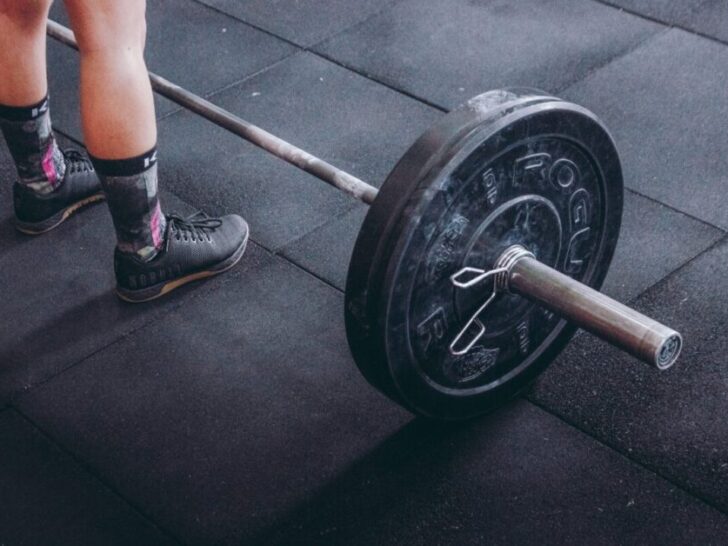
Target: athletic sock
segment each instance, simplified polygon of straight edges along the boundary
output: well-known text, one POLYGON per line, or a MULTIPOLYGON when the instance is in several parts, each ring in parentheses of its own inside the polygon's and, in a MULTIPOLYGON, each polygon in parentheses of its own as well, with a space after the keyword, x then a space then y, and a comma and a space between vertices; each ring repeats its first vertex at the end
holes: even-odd
POLYGON ((144 262, 152 260, 162 248, 166 226, 166 220, 162 212, 158 196, 157 157, 156 147, 144 154, 133 158, 117 160, 108 160, 91 157, 107 199, 117 236, 117 245, 120 252, 135 255, 144 262))
POLYGON ((37 104, 25 107, 0 106, 0 126, 17 169, 20 183, 38 194, 47 194, 52 192, 62 184, 65 174, 66 166, 64 156, 58 146, 51 127, 48 96, 37 104))

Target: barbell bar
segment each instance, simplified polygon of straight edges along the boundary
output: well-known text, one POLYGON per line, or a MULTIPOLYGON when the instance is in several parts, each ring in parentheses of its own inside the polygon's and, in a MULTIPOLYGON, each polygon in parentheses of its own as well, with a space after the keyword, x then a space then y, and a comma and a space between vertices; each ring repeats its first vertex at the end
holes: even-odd
MULTIPOLYGON (((595 115, 586 109, 530 88, 494 91, 478 96, 445 116, 412 146, 379 189, 225 110, 203 98, 151 72, 150 83, 157 93, 370 206, 353 252, 346 289, 347 337, 357 365, 371 384, 413 412, 438 419, 463 419, 491 410, 521 390, 546 368, 579 326, 662 371, 675 364, 683 344, 679 333, 599 292, 615 249, 621 218, 623 188, 621 167, 612 138, 595 115)), ((66 45, 78 49, 72 30, 49 20, 48 35, 66 45)))

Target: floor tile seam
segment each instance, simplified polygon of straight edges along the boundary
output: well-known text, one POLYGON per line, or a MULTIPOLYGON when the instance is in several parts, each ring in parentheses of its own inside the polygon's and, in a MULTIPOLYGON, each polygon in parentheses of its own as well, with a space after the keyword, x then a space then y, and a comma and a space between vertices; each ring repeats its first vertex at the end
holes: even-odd
MULTIPOLYGON (((647 293, 655 289, 659 289, 660 285, 666 283, 674 276, 678 274, 704 255, 713 251, 714 249, 728 241, 728 234, 724 234, 698 253, 681 263, 664 275, 644 288, 637 294, 628 298, 623 302, 626 306, 634 308, 647 293)), ((583 334, 588 332, 578 328, 571 340, 575 339, 583 334)))
POLYGON ((142 324, 127 331, 107 342, 100 345, 89 352, 65 365, 59 370, 26 388, 15 391, 10 397, 11 401, 11 405, 15 405, 22 399, 75 368, 109 348, 123 341, 149 325, 175 312, 183 305, 185 301, 196 295, 191 293, 188 297, 176 303, 169 309, 163 312, 162 316, 152 317, 146 320, 142 324))
MULTIPOLYGON (((617 10, 618 11, 652 22, 677 28, 675 22, 670 21, 638 11, 632 8, 622 6, 610 0, 591 0, 594 2, 617 10)), ((701 0, 700 6, 696 10, 708 2, 708 0, 701 0)))
POLYGON ((405 0, 392 0, 385 6, 361 20, 310 45, 304 46, 243 19, 213 6, 209 6, 200 0, 192 0, 235 20, 245 24, 257 30, 287 43, 297 48, 301 51, 311 54, 359 76, 408 98, 416 101, 441 112, 447 112, 448 108, 411 93, 394 85, 376 78, 366 73, 315 50, 319 46, 325 42, 366 23, 371 19, 390 9, 405 0))
MULTIPOLYGON (((244 84, 256 77, 261 75, 273 69, 279 65, 290 60, 299 55, 305 53, 304 49, 298 48, 296 50, 254 72, 232 82, 226 84, 214 90, 198 95, 202 98, 210 102, 217 96, 231 90, 244 84)), ((217 124, 183 106, 178 104, 155 91, 154 93, 168 101, 175 106, 172 110, 161 115, 157 119, 157 124, 181 112, 188 112, 202 119, 207 122, 219 127, 217 124)), ((247 141, 238 135, 234 135, 242 140, 247 141)))
POLYGON ((700 259, 728 241, 728 234, 724 234, 704 249, 688 259, 648 286, 638 294, 626 301, 626 306, 634 307, 647 293, 660 288, 660 286, 666 283, 689 267, 696 261, 700 259))
POLYGON ((631 187, 625 186, 625 191, 645 199, 653 203, 666 208, 671 211, 691 220, 698 222, 704 226, 712 229, 724 234, 728 233, 728 229, 724 228, 676 207, 660 200, 647 194, 643 193, 636 189, 631 187))
MULTIPOLYGON (((281 247, 280 249, 276 250, 250 236, 250 241, 272 256, 273 257, 285 262, 296 269, 300 270, 323 284, 339 293, 343 293, 343 291, 329 281, 302 265, 282 254, 283 250, 287 247, 281 247)), ((231 278, 229 276, 218 285, 212 290, 216 291, 229 282, 231 282, 231 278)))
POLYGON ((231 20, 244 25, 257 31, 267 35, 294 47, 305 50, 305 47, 288 38, 279 35, 252 22, 248 21, 241 17, 225 11, 221 8, 208 4, 201 0, 191 0, 196 4, 200 5, 209 10, 217 13, 231 20))
POLYGON ((644 39, 639 40, 630 46, 607 59, 597 65, 591 67, 581 76, 576 79, 566 83, 554 91, 553 94, 559 96, 565 93, 575 86, 583 84, 589 81, 603 70, 635 53, 648 46, 655 40, 671 31, 673 28, 660 23, 656 23, 663 27, 653 32, 649 33, 644 39))
POLYGON ((524 394, 522 399, 559 420, 569 427, 592 439, 596 443, 604 447, 644 471, 668 483, 685 494, 724 516, 728 517, 728 509, 723 508, 713 500, 706 497, 699 491, 695 490, 688 485, 676 480, 676 478, 663 473, 662 469, 652 465, 633 456, 616 445, 614 445, 605 438, 599 436, 586 428, 581 426, 577 423, 570 420, 567 417, 546 405, 534 399, 532 394, 524 394))
POLYGON ((184 545, 185 542, 157 522, 138 505, 124 495, 115 487, 104 479, 98 471, 91 465, 57 439, 18 407, 12 405, 11 410, 29 426, 33 428, 43 438, 74 463, 84 474, 98 484, 102 486, 105 492, 118 500, 134 514, 161 534, 177 544, 184 545))
POLYGON ((305 266, 282 254, 275 254, 275 257, 284 261, 296 269, 299 270, 333 290, 340 294, 345 294, 345 291, 335 285, 331 282, 305 266))
POLYGON ((297 48, 301 51, 311 54, 359 76, 408 98, 414 100, 439 111, 444 112, 449 110, 445 107, 435 103, 407 91, 387 82, 382 81, 366 73, 315 50, 316 47, 333 38, 364 24, 372 18, 391 8, 405 0, 392 0, 386 6, 363 19, 330 36, 320 40, 313 44, 306 46, 301 45, 291 40, 278 35, 268 30, 243 19, 235 15, 225 12, 218 8, 205 4, 200 0, 192 0, 203 5, 210 9, 217 11, 235 20, 245 24, 257 30, 287 43, 297 48))
POLYGON ((312 44, 304 45, 297 42, 292 39, 285 37, 245 19, 241 16, 226 12, 223 8, 219 8, 208 4, 201 0, 191 0, 194 2, 200 4, 209 9, 227 17, 237 22, 242 23, 256 30, 301 49, 307 51, 316 46, 343 33, 351 30, 367 21, 373 17, 378 15, 391 8, 396 4, 405 0, 389 0, 387 5, 366 16, 361 20, 352 23, 339 30, 335 31, 330 35, 320 39, 312 44))
POLYGON ((290 240, 279 246, 274 252, 275 255, 282 255, 290 248, 316 232, 324 229, 333 223, 338 221, 355 210, 358 207, 359 203, 353 202, 343 210, 337 213, 332 217, 323 220, 315 226, 304 233, 300 233, 298 234, 290 240))
POLYGON ((411 91, 361 70, 347 63, 330 56, 320 51, 309 50, 308 53, 313 55, 380 86, 402 96, 428 107, 443 113, 447 113, 451 110, 443 105, 432 101, 411 91))
MULTIPOLYGON (((404 0, 392 0, 387 6, 347 28, 309 46, 303 46, 289 40, 231 14, 223 13, 229 17, 246 24, 257 30, 264 32, 275 38, 282 40, 299 50, 281 60, 287 60, 297 54, 308 53, 374 83, 412 100, 444 113, 449 112, 448 108, 389 83, 326 55, 314 49, 330 39, 365 23, 369 20, 404 0)), ((249 76, 227 87, 223 90, 239 85, 251 77, 249 76)), ((160 120, 185 108, 181 107, 173 112, 166 114, 160 120)), ((211 9, 218 11, 217 7, 207 6, 211 9)), ((255 74, 256 76, 266 70, 262 70, 255 74)), ((212 97, 216 93, 206 96, 206 98, 212 97)), ((202 0, 191 0, 200 3, 202 0)))
MULTIPOLYGON (((329 38, 305 49, 307 51, 360 76, 370 80, 398 93, 444 113, 450 112, 449 108, 407 90, 396 84, 367 73, 347 63, 334 58, 315 48, 333 38, 329 38)), ((589 69, 585 75, 558 88, 553 94, 558 95, 576 84, 589 79, 592 75, 613 62, 635 51, 662 33, 670 29, 658 21, 653 21, 663 28, 652 33, 644 39, 600 64, 589 69)), ((381 10, 377 14, 381 13, 405 0, 395 0, 392 4, 381 10)), ((370 19, 369 18, 348 29, 350 31, 358 26, 365 24, 370 19)), ((597 2, 600 0, 592 0, 597 2)), ((343 33, 338 33, 337 36, 343 33)))
POLYGON ((386 5, 372 13, 363 19, 315 43, 305 47, 304 49, 311 54, 357 75, 405 97, 420 103, 426 106, 444 113, 448 112, 449 108, 407 90, 402 87, 384 80, 328 55, 319 50, 318 47, 331 40, 364 25, 376 17, 392 9, 406 0, 391 0, 386 5))
MULTIPOLYGON (((27 388, 17 391, 10 395, 10 401, 6 406, 12 406, 31 393, 51 382, 73 369, 83 364, 100 353, 124 341, 150 325, 176 313, 183 307, 195 301, 201 297, 207 296, 221 289, 234 279, 232 275, 219 277, 215 285, 206 284, 200 285, 174 303, 170 304, 169 308, 160 310, 158 315, 151 316, 140 324, 103 344, 95 348, 90 352, 80 357, 56 372, 27 388)), ((271 255, 274 254, 251 238, 251 242, 261 247, 271 255)), ((185 204, 189 204, 178 197, 172 192, 166 192, 172 194, 185 204)), ((0 409, 4 407, 0 404, 0 409)))
MULTIPOLYGON (((676 29, 697 36, 724 46, 728 46, 728 41, 700 31, 680 23, 660 19, 660 18, 648 15, 629 8, 622 7, 607 0, 591 0, 603 5, 634 16, 646 20, 676 29)), ((697 14, 698 7, 693 14, 697 14)), ((704 0, 702 6, 708 1, 704 0)))
MULTIPOLYGON (((66 365, 61 369, 29 387, 15 392, 10 395, 10 402, 0 405, 0 410, 9 408, 25 397, 48 384, 103 352, 133 336, 146 327, 163 318, 171 316, 185 306, 190 305, 198 298, 212 294, 222 289, 233 280, 233 276, 228 275, 218 280, 216 286, 199 286, 196 290, 177 302, 168 309, 161 312, 160 316, 151 317, 139 325, 125 332, 106 343, 102 344, 86 354, 66 365)), ((287 257, 275 251, 251 237, 250 241, 272 256, 285 262, 296 269, 305 273, 338 293, 344 293, 341 289, 309 269, 287 257)))
POLYGON ((346 33, 354 31, 368 22, 372 19, 381 15, 386 12, 391 10, 399 4, 404 3, 405 0, 388 0, 388 2, 380 8, 371 13, 370 13, 360 20, 354 22, 344 28, 335 31, 330 35, 321 39, 314 43, 305 46, 305 49, 313 53, 315 48, 327 41, 332 40, 346 33))

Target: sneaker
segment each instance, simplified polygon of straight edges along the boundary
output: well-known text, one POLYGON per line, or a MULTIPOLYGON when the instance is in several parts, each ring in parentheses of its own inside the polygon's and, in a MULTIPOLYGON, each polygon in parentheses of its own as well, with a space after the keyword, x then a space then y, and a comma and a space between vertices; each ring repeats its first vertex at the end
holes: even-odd
POLYGON ((116 249, 114 262, 117 285, 116 292, 122 300, 134 303, 146 302, 158 298, 187 283, 220 274, 236 265, 243 255, 248 241, 248 225, 240 216, 230 215, 218 218, 209 217, 202 213, 198 213, 187 218, 183 218, 174 214, 168 215, 164 246, 154 258, 148 262, 141 261, 136 255, 123 253, 116 249))
POLYGON ((81 208, 95 202, 102 201, 104 197, 99 180, 89 159, 76 150, 68 150, 63 152, 66 163, 66 172, 62 183, 55 191, 46 195, 41 195, 16 182, 13 187, 15 215, 15 225, 18 230, 28 235, 37 235, 50 231, 62 223, 81 208))

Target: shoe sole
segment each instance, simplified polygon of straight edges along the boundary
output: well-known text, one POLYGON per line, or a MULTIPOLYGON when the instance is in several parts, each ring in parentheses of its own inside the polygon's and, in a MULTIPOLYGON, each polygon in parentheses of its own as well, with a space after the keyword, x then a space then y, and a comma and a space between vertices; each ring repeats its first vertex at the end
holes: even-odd
POLYGON ((116 287, 116 293, 119 298, 128 303, 145 303, 162 297, 176 289, 181 287, 189 283, 218 275, 227 271, 235 266, 241 259, 245 252, 247 245, 249 236, 246 235, 245 239, 237 250, 231 256, 215 265, 214 267, 201 271, 196 272, 167 282, 158 284, 144 289, 136 290, 130 290, 116 287))
POLYGON ((40 235, 48 232, 54 229, 64 222, 70 217, 81 209, 96 202, 104 201, 105 197, 104 193, 99 193, 74 203, 58 213, 44 221, 33 223, 25 222, 15 219, 15 228, 22 233, 29 235, 40 235))

